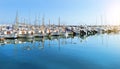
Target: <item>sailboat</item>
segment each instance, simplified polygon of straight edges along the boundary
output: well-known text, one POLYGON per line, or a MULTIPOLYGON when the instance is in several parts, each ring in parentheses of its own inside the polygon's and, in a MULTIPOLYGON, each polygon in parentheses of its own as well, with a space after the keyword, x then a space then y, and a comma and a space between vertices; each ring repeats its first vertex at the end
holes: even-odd
POLYGON ((60 19, 59 17, 58 22, 59 23, 58 27, 53 27, 53 30, 50 35, 53 36, 59 36, 60 34, 60 19))
POLYGON ((5 32, 4 30, 4 38, 7 39, 16 39, 17 37, 17 33, 14 32, 10 30, 6 30, 5 32))
POLYGON ((42 34, 46 37, 48 37, 49 36, 51 32, 50 27, 51 29, 50 22, 50 18, 49 21, 49 26, 44 29, 44 34, 42 34))
POLYGON ((42 23, 41 30, 43 37, 49 36, 49 34, 45 25, 44 24, 44 16, 42 19, 42 23))
POLYGON ((73 33, 71 29, 67 28, 66 29, 66 33, 69 35, 73 35, 73 33))
POLYGON ((19 30, 18 33, 18 38, 26 38, 27 34, 27 31, 23 29, 24 30, 19 30))
POLYGON ((34 32, 35 34, 34 30, 29 30, 28 29, 26 38, 34 38, 34 32))
POLYGON ((56 30, 53 30, 50 35, 53 36, 59 36, 59 32, 57 28, 56 30))
POLYGON ((42 32, 40 29, 36 29, 34 35, 35 38, 42 38, 43 37, 42 32))

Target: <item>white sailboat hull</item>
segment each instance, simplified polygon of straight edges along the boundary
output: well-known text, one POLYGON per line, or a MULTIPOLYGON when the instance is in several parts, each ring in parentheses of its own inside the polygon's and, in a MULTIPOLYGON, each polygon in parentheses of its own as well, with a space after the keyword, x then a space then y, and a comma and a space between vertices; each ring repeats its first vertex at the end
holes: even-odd
POLYGON ((25 34, 20 34, 19 33, 18 38, 26 38, 27 35, 25 34))
POLYGON ((44 36, 41 34, 34 34, 34 37, 39 37, 37 38, 42 37, 44 36))
POLYGON ((52 31, 51 36, 58 36, 61 35, 57 32, 53 32, 52 31))
POLYGON ((34 35, 29 35, 29 34, 25 37, 28 38, 34 38, 34 35))
POLYGON ((18 37, 16 35, 12 34, 8 34, 4 35, 4 38, 9 39, 16 39, 18 37))

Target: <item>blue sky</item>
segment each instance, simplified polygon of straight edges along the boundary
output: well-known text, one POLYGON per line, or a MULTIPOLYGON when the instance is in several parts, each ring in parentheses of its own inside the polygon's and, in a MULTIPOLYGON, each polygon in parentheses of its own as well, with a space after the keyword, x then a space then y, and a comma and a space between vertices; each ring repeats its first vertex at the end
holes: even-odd
MULTIPOLYGON (((18 11, 19 15, 19 20, 21 23, 24 19, 25 18, 27 23, 28 22, 31 21, 31 23, 35 23, 34 22, 36 16, 40 18, 41 19, 44 14, 45 18, 45 23, 48 24, 48 20, 50 19, 52 24, 58 24, 58 19, 59 15, 61 19, 61 24, 77 24, 75 25, 82 24, 113 24, 114 21, 117 25, 119 22, 119 20, 116 20, 115 17, 119 18, 118 17, 114 15, 116 12, 116 11, 120 11, 118 10, 116 10, 120 8, 119 3, 120 5, 120 0, 0 0, 0 23, 14 23, 16 14, 16 11, 18 11), (117 8, 115 9, 114 13, 111 13, 114 11, 110 10, 111 12, 110 14, 108 8, 115 8, 114 5, 117 5, 117 8), (112 14, 114 17, 115 18, 108 18, 113 16, 107 16, 112 14), (103 23, 101 23, 101 16, 103 20, 103 23), (113 19, 115 20, 110 20, 113 19)), ((115 14, 118 15, 119 15, 119 13, 115 14)))

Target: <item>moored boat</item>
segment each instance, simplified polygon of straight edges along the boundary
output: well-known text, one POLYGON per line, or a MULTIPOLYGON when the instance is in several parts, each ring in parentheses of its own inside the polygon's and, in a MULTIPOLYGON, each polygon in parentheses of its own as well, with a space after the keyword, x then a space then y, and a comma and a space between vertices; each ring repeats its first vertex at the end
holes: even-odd
POLYGON ((52 36, 59 36, 60 34, 58 30, 58 29, 54 30, 49 34, 52 36))
POLYGON ((5 40, 4 35, 0 35, 0 41, 1 41, 5 40))
POLYGON ((34 37, 37 38, 42 38, 43 36, 41 30, 35 30, 34 37))
POLYGON ((26 39, 27 38, 34 38, 34 33, 36 33, 32 30, 29 30, 27 33, 26 39))
POLYGON ((4 38, 7 39, 16 39, 17 37, 17 33, 14 32, 10 30, 6 30, 8 31, 4 31, 4 38))
POLYGON ((19 31, 18 32, 18 38, 26 38, 27 34, 27 31, 25 30, 21 30, 19 31))

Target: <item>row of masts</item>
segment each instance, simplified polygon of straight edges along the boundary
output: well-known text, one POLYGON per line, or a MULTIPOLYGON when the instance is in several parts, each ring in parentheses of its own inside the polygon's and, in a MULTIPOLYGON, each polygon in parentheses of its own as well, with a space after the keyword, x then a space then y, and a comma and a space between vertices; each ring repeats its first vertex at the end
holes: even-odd
MULTIPOLYGON (((20 23, 21 24, 31 25, 34 24, 32 25, 39 26, 40 26, 40 20, 37 18, 39 17, 35 17, 35 21, 32 23, 30 21, 30 17, 28 22, 28 24, 24 18, 24 22, 20 22, 19 20, 19 16, 17 11, 16 15, 15 22, 15 28, 17 29, 20 23), (37 22, 39 21, 39 25, 37 22)), ((45 24, 45 18, 43 14, 42 21, 42 25, 41 26, 43 26, 44 28, 45 24)), ((48 20, 49 26, 54 25, 54 24, 55 23, 51 24, 51 20, 50 19, 48 20)), ((58 26, 60 26, 60 16, 58 19, 58 26)))
POLYGON ((100 25, 101 26, 97 25, 74 25, 76 26, 72 25, 61 25, 60 22, 60 16, 58 19, 58 25, 51 25, 50 20, 49 18, 49 25, 45 25, 45 20, 43 15, 42 21, 42 25, 40 26, 36 24, 36 23, 35 21, 35 25, 27 24, 26 25, 24 21, 24 24, 20 24, 19 20, 18 13, 16 13, 16 21, 14 25, 13 25, 11 30, 10 27, 11 26, 4 26, 0 27, 1 31, 0 32, 0 39, 7 38, 5 39, 12 38, 10 39, 23 38, 32 38, 39 37, 54 36, 60 36, 75 35, 89 35, 99 33, 114 32, 118 32, 120 31, 120 27, 118 26, 110 26, 104 25, 106 26, 100 25))

